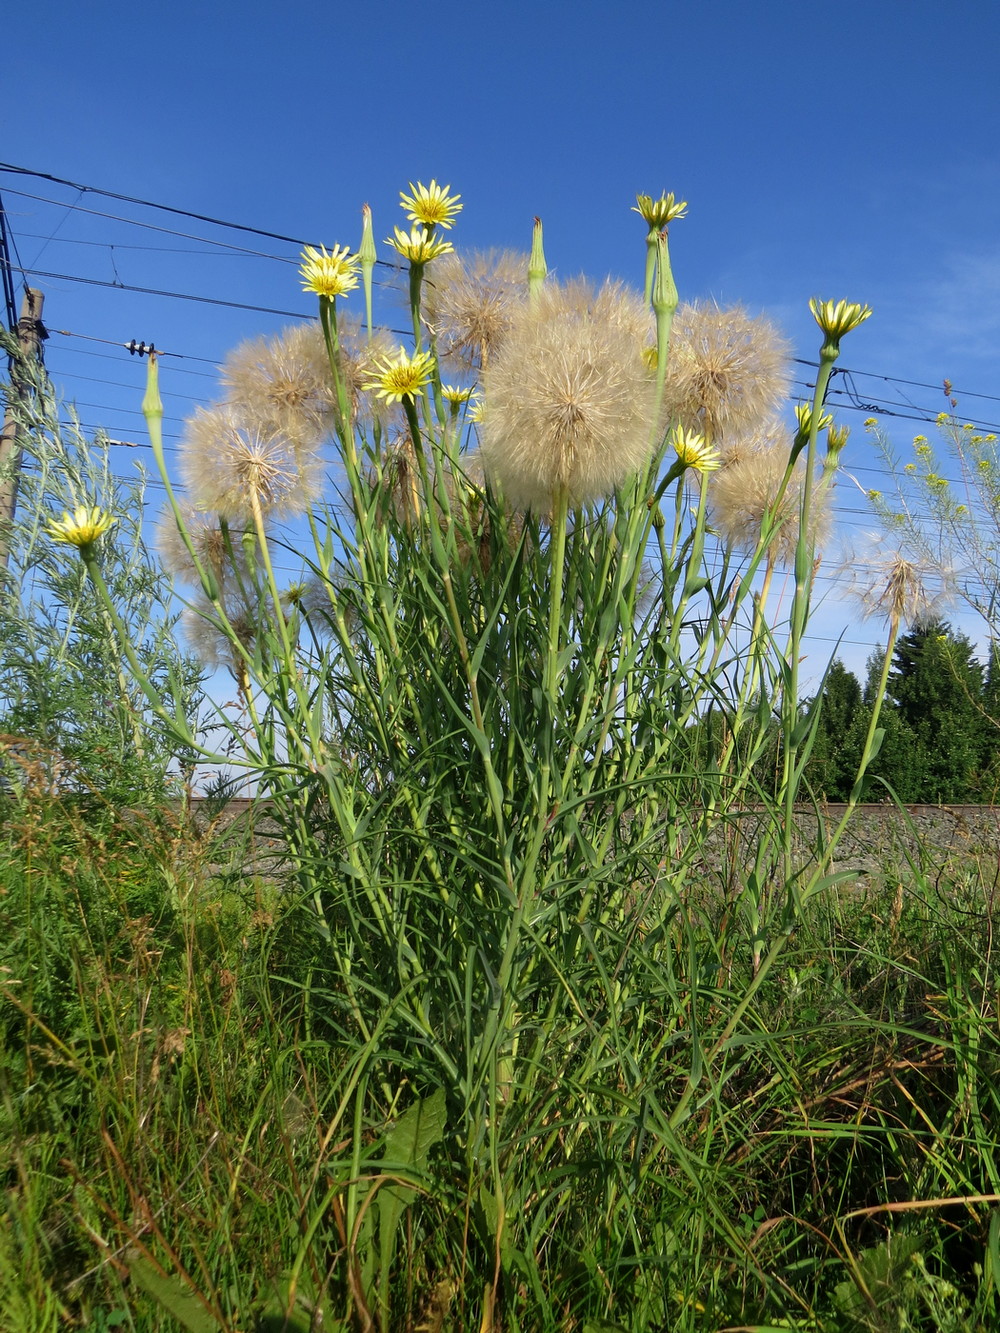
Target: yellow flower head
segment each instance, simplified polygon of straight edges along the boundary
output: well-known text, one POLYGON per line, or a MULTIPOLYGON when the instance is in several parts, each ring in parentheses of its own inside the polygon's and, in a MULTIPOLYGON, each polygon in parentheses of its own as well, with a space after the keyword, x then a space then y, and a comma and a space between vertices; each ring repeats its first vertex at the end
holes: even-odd
POLYGON ((676 426, 671 437, 671 442, 679 460, 688 468, 703 473, 716 470, 721 467, 721 460, 717 452, 708 443, 701 433, 676 426))
MULTIPOLYGON (((794 409, 798 424, 798 434, 805 439, 810 436, 813 422, 813 410, 810 404, 801 403, 796 405, 794 409)), ((827 428, 833 424, 833 418, 831 414, 821 409, 817 428, 817 433, 827 428)))
POLYGON ((664 192, 659 199, 653 199, 650 195, 636 194, 637 204, 632 210, 640 214, 652 230, 660 231, 672 221, 686 215, 687 201, 675 201, 674 194, 664 192))
POLYGON ((412 399, 431 379, 434 367, 434 358, 431 352, 417 352, 411 357, 401 345, 396 358, 386 357, 374 365, 375 378, 365 383, 362 387, 389 403, 398 402, 406 398, 412 399))
POLYGON ((837 454, 843 449, 847 442, 850 432, 850 428, 845 425, 835 426, 831 424, 828 430, 827 437, 827 447, 831 454, 837 454))
POLYGON ((358 280, 357 269, 359 257, 350 253, 349 248, 337 245, 328 253, 324 247, 317 248, 305 246, 300 272, 303 280, 303 290, 311 291, 322 297, 331 298, 346 294, 357 286, 358 280))
POLYGON ((55 540, 67 543, 82 550, 92 547, 97 540, 118 521, 99 507, 78 506, 71 516, 67 510, 61 520, 51 520, 47 525, 48 535, 55 540))
POLYGON ((451 242, 436 237, 424 227, 415 225, 408 234, 397 226, 394 230, 394 236, 387 239, 386 243, 393 246, 400 255, 414 264, 424 264, 441 255, 453 252, 454 248, 451 242))
POLYGON ((846 334, 856 328, 873 313, 869 306, 842 300, 838 302, 827 301, 823 302, 813 297, 808 305, 824 335, 833 340, 838 340, 846 334))
POLYGON ((411 181, 409 186, 411 194, 400 193, 401 205, 410 221, 428 228, 438 226, 444 229, 450 229, 457 215, 462 210, 461 195, 452 196, 448 194, 450 186, 440 187, 433 178, 430 185, 425 187, 419 180, 415 187, 411 181))
POLYGON ((465 387, 446 385, 441 385, 442 398, 451 406, 456 408, 469 402, 475 396, 475 389, 471 387, 465 387))

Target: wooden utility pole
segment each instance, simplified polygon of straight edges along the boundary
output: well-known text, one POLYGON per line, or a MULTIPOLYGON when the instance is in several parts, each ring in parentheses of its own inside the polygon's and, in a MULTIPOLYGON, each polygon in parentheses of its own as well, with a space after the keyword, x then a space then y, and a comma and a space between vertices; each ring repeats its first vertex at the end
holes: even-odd
MULTIPOLYGON (((41 291, 26 287, 17 328, 19 354, 11 358, 11 392, 24 403, 32 397, 31 378, 26 372, 26 367, 42 362, 41 344, 46 335, 41 319, 44 297, 41 291)), ((22 451, 18 443, 18 427, 14 403, 9 401, 0 435, 0 569, 7 569, 11 527, 15 512, 22 451)))

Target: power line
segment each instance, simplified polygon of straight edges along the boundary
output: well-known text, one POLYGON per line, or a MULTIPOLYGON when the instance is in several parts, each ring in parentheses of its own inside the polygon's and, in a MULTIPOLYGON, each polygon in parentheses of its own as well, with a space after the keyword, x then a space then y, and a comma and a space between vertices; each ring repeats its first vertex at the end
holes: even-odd
MULTIPOLYGON (((48 181, 77 191, 78 195, 89 193, 189 218, 223 228, 261 236, 301 247, 307 244, 316 244, 251 225, 229 221, 175 206, 127 195, 12 164, 0 162, 0 172, 48 181)), ((78 281, 149 294, 228 305, 261 313, 280 314, 295 318, 304 318, 300 314, 194 296, 182 293, 174 293, 66 275, 37 273, 37 276, 49 277, 59 280, 78 281)), ((943 384, 934 384, 845 367, 835 367, 834 378, 858 375, 879 379, 884 382, 923 388, 943 392, 943 384)), ((187 233, 169 231, 173 235, 239 251, 244 248, 187 233)), ((10 193, 21 194, 60 207, 91 213, 96 211, 84 209, 78 204, 63 204, 57 201, 11 189, 10 193)), ((1000 402, 1000 395, 991 395, 952 387, 951 394, 965 398, 971 397, 1000 402)), ((95 214, 131 225, 154 228, 153 224, 109 214, 95 214)), ((297 261, 286 257, 266 254, 262 252, 245 250, 245 254, 291 264, 297 261)), ((816 363, 800 358, 792 358, 797 364, 812 366, 816 363)), ((893 405, 883 404, 877 409, 889 415, 893 405)), ((853 388, 846 391, 848 397, 856 396, 853 388)), ((381 259, 378 263, 391 267, 397 267, 381 259)), ((95 245, 106 244, 99 242, 88 242, 95 245)), ((35 271, 26 269, 21 271, 30 273, 35 271)), ((164 232, 167 228, 155 228, 164 232)), ((922 420, 928 419, 923 417, 913 417, 922 420)))
MULTIPOLYGON (((64 210, 68 213, 76 212, 179 238, 197 241, 203 244, 227 250, 235 255, 260 258, 282 263, 295 264, 297 260, 289 256, 275 255, 238 246, 231 242, 218 240, 159 226, 152 223, 82 206, 77 202, 70 203, 14 189, 7 189, 6 194, 47 204, 64 210)), ((97 242, 79 241, 75 243, 105 246, 112 246, 112 242, 97 242)), ((68 238, 62 238, 64 243, 69 243, 68 238)), ((54 237, 45 237, 46 243, 54 237)), ((133 247, 142 249, 151 247, 133 247)))
POLYGON ((298 238, 292 237, 244 224, 236 223, 172 206, 131 196, 72 181, 47 173, 35 171, 11 164, 0 162, 0 171, 49 181, 84 193, 88 193, 166 212, 179 216, 187 217, 220 227, 265 237, 302 247, 308 243, 298 238))
POLYGON ((28 276, 60 281, 66 281, 140 294, 156 296, 280 316, 303 320, 311 320, 316 317, 301 313, 192 294, 143 287, 106 280, 12 266, 14 270, 28 276))

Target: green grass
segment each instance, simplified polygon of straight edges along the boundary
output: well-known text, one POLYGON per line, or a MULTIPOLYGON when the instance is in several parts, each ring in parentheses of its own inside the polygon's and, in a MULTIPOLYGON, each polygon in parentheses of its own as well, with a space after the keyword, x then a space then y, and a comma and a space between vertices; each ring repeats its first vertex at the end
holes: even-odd
POLYGON ((349 1040, 343 983, 331 971, 310 910, 272 883, 201 874, 210 849, 174 819, 38 802, 9 810, 4 832, 2 1117, 5 1209, 0 1235, 0 1302, 15 1328, 336 1329, 383 1325, 395 1329, 715 1329, 749 1327, 984 1330, 996 1326, 996 1210, 1000 1173, 993 1129, 1000 1111, 1000 1049, 990 913, 975 892, 909 876, 903 892, 891 881, 818 899, 743 1012, 752 961, 740 899, 726 903, 703 884, 632 886, 581 942, 573 977, 559 974, 560 940, 535 941, 550 968, 497 1063, 496 1122, 485 1128, 454 1085, 432 1097, 431 1061, 402 1066, 389 1012, 369 1041, 349 1040), (693 1078, 688 1114, 672 1119, 693 1078))

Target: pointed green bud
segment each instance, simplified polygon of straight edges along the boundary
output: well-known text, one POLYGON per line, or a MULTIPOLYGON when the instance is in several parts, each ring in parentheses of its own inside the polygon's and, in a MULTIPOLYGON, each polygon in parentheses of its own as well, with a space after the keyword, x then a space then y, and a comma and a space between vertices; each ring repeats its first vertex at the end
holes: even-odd
POLYGON ((363 226, 362 237, 358 252, 362 275, 365 298, 367 331, 370 339, 372 335, 372 275, 377 257, 376 244, 374 239, 371 207, 366 203, 362 207, 363 226))
POLYGON ((672 276, 666 230, 657 234, 656 277, 653 285, 652 304, 656 319, 657 337, 657 356, 658 376, 660 383, 665 374, 668 359, 671 329, 679 298, 677 289, 672 276))
POLYGON ((164 410, 158 387, 158 355, 154 352, 150 352, 147 365, 147 381, 145 394, 141 405, 141 409, 148 423, 152 417, 162 419, 164 410))
POLYGON ((541 219, 536 216, 534 222, 531 252, 529 257, 528 272, 529 298, 535 297, 540 289, 548 271, 543 248, 543 228, 541 219))
POLYGON ((164 411, 158 385, 158 355, 154 352, 150 352, 147 365, 147 381, 145 394, 141 406, 146 423, 157 465, 162 471, 164 467, 162 425, 164 411))

